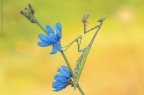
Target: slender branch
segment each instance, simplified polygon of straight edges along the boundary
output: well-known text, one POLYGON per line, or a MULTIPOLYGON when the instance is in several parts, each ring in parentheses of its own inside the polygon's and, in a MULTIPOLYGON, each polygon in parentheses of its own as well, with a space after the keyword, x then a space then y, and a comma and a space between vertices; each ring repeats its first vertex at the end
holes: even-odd
MULTIPOLYGON (((64 52, 61 52, 62 55, 66 63, 70 70, 72 76, 74 79, 74 75, 71 67, 67 59, 67 57, 66 57, 64 52)), ((78 83, 77 87, 81 93, 82 95, 86 95, 85 94, 81 88, 79 84, 78 83)))
MULTIPOLYGON (((69 63, 65 54, 63 53, 65 52, 61 52, 62 55, 71 73, 72 77, 74 77, 74 75, 71 67, 69 63)), ((34 18, 36 22, 36 24, 47 34, 46 30, 47 29, 43 28, 42 24, 38 21, 36 17, 34 15, 34 18)), ((77 87, 81 93, 83 95, 85 95, 79 84, 78 83, 77 87)))
MULTIPOLYGON (((25 7, 25 9, 19 12, 26 17, 31 23, 34 23, 38 25, 47 35, 49 35, 47 31, 38 20, 35 16, 35 11, 31 4, 28 4, 28 7, 25 7)), ((65 57, 64 51, 62 52, 61 53, 69 69, 73 79, 74 79, 74 75, 71 67, 68 61, 66 55, 65 57)), ((85 95, 79 84, 77 84, 77 88, 78 88, 82 95, 85 95)), ((81 38, 81 37, 80 36, 80 38, 81 38)))
POLYGON ((74 77, 74 75, 71 67, 69 63, 67 58, 66 57, 65 53, 63 52, 61 52, 62 55, 69 69, 71 73, 72 77, 74 77))
POLYGON ((46 30, 42 25, 37 19, 34 15, 33 18, 36 22, 37 25, 48 35, 46 30))

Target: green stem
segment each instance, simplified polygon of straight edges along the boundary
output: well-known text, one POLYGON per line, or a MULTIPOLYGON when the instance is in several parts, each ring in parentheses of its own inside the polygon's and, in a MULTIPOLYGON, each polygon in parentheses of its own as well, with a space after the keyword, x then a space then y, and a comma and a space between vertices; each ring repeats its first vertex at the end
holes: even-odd
POLYGON ((80 91, 82 95, 86 95, 85 94, 79 84, 78 82, 77 87, 79 91, 80 91))
MULTIPOLYGON (((67 65, 70 70, 72 77, 74 77, 74 75, 71 67, 68 61, 66 56, 65 56, 64 52, 61 52, 62 55, 67 65)), ((37 25, 47 34, 47 31, 46 30, 42 25, 37 19, 35 16, 33 16, 34 20, 35 20, 37 25)), ((77 87, 81 93, 82 95, 86 95, 85 94, 81 88, 79 84, 78 83, 77 87)))
POLYGON ((33 16, 34 20, 35 20, 37 25, 47 34, 48 34, 46 30, 38 20, 35 16, 33 16))
MULTIPOLYGON (((61 52, 62 55, 67 65, 70 70, 72 76, 74 79, 74 75, 71 67, 67 59, 67 57, 66 57, 64 52, 61 52)), ((82 95, 86 95, 85 94, 81 88, 79 84, 78 83, 77 87, 81 93, 82 95)))

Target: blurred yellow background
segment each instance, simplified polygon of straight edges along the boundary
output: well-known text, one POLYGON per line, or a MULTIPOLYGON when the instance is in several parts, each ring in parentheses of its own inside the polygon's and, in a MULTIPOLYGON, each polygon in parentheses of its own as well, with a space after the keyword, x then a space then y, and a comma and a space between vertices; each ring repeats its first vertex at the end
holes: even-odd
MULTIPOLYGON (((18 0, 3 0, 3 31, 0 31, 0 95, 81 95, 78 90, 75 91, 69 86, 65 89, 59 92, 53 92, 52 83, 54 81, 53 77, 55 76, 57 68, 61 65, 66 65, 60 53, 58 53, 55 55, 50 55, 51 47, 42 48, 37 46, 38 39, 37 36, 39 33, 43 33, 41 29, 35 25, 30 23, 21 15, 18 13, 30 2, 34 7, 36 11, 36 16, 41 22, 44 26, 48 24, 53 27, 56 22, 61 22, 63 29, 63 37, 61 41, 62 45, 66 45, 81 34, 83 34, 83 26, 81 22, 82 17, 85 13, 90 14, 88 28, 98 24, 97 20, 102 17, 108 16, 108 19, 104 23, 95 41, 88 58, 80 80, 80 84, 83 89, 87 95, 144 95, 144 0, 112 0, 114 1, 106 0, 26 0, 22 1, 18 0)), ((65 52, 73 68, 75 67, 75 63, 80 54, 77 51, 77 47, 75 43, 71 48, 65 52)), ((92 37, 94 32, 92 32, 83 36, 82 47, 83 48, 88 44, 92 37)))

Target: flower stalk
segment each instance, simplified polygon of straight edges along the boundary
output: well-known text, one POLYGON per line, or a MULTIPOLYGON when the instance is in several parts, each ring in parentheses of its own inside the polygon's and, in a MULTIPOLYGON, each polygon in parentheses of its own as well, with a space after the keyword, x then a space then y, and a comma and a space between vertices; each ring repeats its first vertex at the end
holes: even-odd
MULTIPOLYGON (((48 32, 39 21, 35 16, 35 11, 31 4, 29 4, 27 5, 29 6, 24 9, 26 10, 19 12, 26 17, 31 23, 35 23, 36 24, 48 35, 50 35, 48 32)), ((65 54, 64 51, 60 51, 68 67, 70 71, 70 73, 72 77, 73 79, 74 77, 74 75, 71 67, 65 54)), ((78 83, 77 87, 82 95, 86 95, 85 94, 81 88, 79 84, 78 83)), ((57 27, 59 28, 58 25, 57 27)), ((39 38, 41 38, 40 36, 39 38)), ((42 38, 42 40, 43 40, 43 39, 42 38)))
MULTIPOLYGON (((72 76, 73 78, 74 76, 72 69, 66 56, 64 52, 61 52, 62 55, 69 69, 72 76)), ((37 25, 46 33, 47 33, 45 29, 46 28, 43 28, 41 23, 39 22, 35 16, 34 17, 34 18, 36 22, 37 25)), ((77 87, 81 93, 82 95, 86 95, 85 94, 79 84, 78 83, 77 87)))
MULTIPOLYGON (((72 76, 74 79, 74 74, 70 65, 64 52, 61 52, 62 55, 66 63, 70 70, 72 76)), ((78 82, 77 87, 81 93, 82 95, 86 95, 85 94, 79 84, 78 82)))
POLYGON ((42 25, 37 19, 34 15, 33 18, 38 26, 47 34, 47 31, 46 30, 42 25))
MULTIPOLYGON (((72 69, 66 56, 64 52, 61 52, 62 55, 69 69, 72 76, 73 78, 74 76, 72 69)), ((43 28, 41 23, 38 21, 36 17, 34 17, 35 20, 37 25, 46 33, 46 32, 45 28, 43 28)), ((82 95, 86 95, 85 94, 79 84, 78 83, 77 87, 81 93, 82 95)))

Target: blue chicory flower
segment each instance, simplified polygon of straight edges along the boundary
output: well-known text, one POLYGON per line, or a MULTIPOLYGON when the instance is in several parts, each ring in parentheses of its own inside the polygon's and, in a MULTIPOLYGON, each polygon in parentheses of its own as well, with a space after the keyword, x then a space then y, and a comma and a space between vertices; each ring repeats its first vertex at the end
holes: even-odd
POLYGON ((55 82, 53 82, 52 87, 56 89, 54 90, 55 92, 63 90, 65 88, 70 84, 71 80, 71 76, 69 68, 65 66, 61 66, 61 68, 60 68, 56 71, 60 73, 59 74, 56 74, 55 78, 54 76, 55 82))
POLYGON ((61 34, 62 28, 60 23, 56 23, 56 25, 54 27, 56 31, 56 35, 54 32, 52 28, 48 25, 46 26, 47 34, 49 35, 39 34, 38 37, 41 41, 42 42, 38 42, 38 45, 41 47, 51 46, 52 44, 53 47, 52 52, 49 54, 54 54, 58 52, 56 51, 58 51, 62 52, 63 50, 61 48, 60 40, 62 36, 62 32, 61 34))

